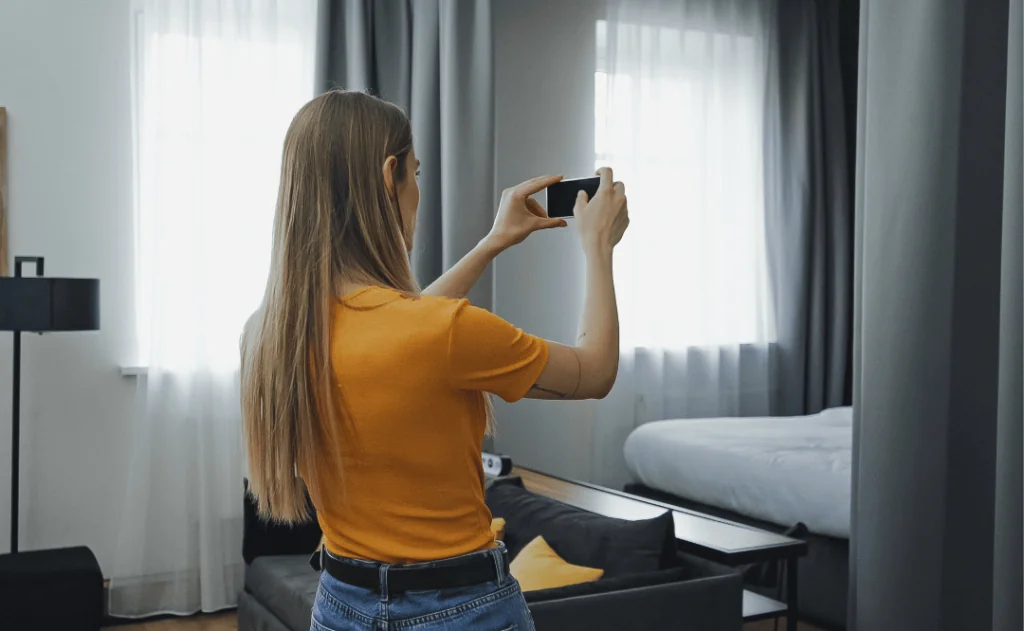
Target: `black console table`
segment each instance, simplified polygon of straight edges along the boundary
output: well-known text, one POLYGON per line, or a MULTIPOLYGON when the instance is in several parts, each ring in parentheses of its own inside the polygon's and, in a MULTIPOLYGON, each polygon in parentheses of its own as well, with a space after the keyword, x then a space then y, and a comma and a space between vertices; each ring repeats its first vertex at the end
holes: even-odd
POLYGON ((743 610, 744 621, 751 621, 787 615, 787 631, 797 631, 798 612, 797 583, 798 559, 808 553, 806 542, 680 507, 583 482, 565 479, 516 466, 510 474, 521 477, 527 490, 594 513, 622 519, 645 519, 655 517, 668 510, 673 513, 678 548, 687 553, 732 567, 748 564, 775 561, 784 563, 786 579, 786 603, 780 602, 750 591, 744 591, 743 610))

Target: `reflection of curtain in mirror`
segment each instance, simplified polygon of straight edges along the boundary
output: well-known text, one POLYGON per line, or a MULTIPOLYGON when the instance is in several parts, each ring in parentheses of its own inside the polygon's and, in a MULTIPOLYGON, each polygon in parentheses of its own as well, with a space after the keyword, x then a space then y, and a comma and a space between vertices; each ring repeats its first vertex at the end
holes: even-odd
POLYGON ((203 0, 135 0, 133 16, 132 81, 137 242, 138 340, 141 364, 149 368, 139 387, 140 413, 133 435, 130 471, 111 590, 110 613, 134 617, 159 612, 189 613, 233 606, 241 588, 242 478, 244 474, 238 388, 239 336, 245 320, 261 301, 267 275, 283 138, 292 117, 313 94, 318 0, 203 0))
POLYGON ((626 183, 632 221, 629 232, 616 252, 616 283, 620 312, 623 355, 617 384, 610 398, 598 406, 599 430, 596 434, 594 473, 605 482, 618 482, 623 474, 622 445, 630 430, 644 422, 667 418, 769 414, 770 409, 775 335, 766 259, 763 142, 772 3, 740 0, 610 0, 607 19, 598 22, 595 85, 595 163, 613 165, 616 178, 626 183))

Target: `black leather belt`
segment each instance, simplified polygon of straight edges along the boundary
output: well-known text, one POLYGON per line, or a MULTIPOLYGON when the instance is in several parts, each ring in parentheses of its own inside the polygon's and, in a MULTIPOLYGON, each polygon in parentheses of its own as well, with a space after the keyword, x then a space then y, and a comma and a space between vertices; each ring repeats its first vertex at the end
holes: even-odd
MULTIPOLYGON (((434 590, 465 587, 498 580, 498 573, 493 552, 472 554, 462 558, 449 559, 421 567, 390 565, 386 573, 386 582, 388 593, 425 590, 434 590)), ((377 591, 381 589, 380 564, 352 563, 336 558, 322 548, 309 559, 314 570, 325 571, 339 581, 351 585, 377 591)), ((508 574, 508 558, 505 549, 499 553, 503 576, 508 574)))

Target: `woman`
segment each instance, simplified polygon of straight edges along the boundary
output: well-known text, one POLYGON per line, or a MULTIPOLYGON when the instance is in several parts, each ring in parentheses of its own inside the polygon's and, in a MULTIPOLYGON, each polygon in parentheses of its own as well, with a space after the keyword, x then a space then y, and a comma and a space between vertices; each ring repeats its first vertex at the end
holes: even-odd
POLYGON ((252 491, 262 516, 287 523, 308 518, 307 489, 325 537, 326 549, 318 557, 324 569, 312 613, 313 630, 382 629, 466 629, 488 631, 534 628, 517 582, 509 576, 505 547, 493 538, 482 480, 481 445, 491 414, 487 392, 511 402, 523 398, 586 399, 606 396, 615 381, 618 361, 618 323, 612 277, 612 251, 628 225, 624 188, 603 168, 602 185, 592 201, 580 195, 574 210, 587 261, 586 297, 576 346, 567 346, 533 337, 462 299, 495 256, 537 230, 565 226, 565 221, 550 218, 531 196, 560 179, 537 177, 503 193, 492 231, 472 252, 433 284, 419 292, 409 264, 419 197, 410 121, 398 107, 362 93, 331 91, 312 100, 298 112, 285 137, 270 275, 262 307, 247 324, 242 353, 242 406, 252 491))

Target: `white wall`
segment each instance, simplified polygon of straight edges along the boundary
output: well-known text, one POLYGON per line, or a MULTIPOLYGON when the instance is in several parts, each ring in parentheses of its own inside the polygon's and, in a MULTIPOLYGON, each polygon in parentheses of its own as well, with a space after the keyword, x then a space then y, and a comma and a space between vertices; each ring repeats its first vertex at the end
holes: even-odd
MULTIPOLYGON (((92 547, 106 573, 113 567, 134 413, 134 382, 119 376, 118 367, 134 361, 128 6, 130 0, 5 0, 0 3, 0 104, 8 108, 10 233, 13 254, 46 256, 48 274, 101 278, 103 328, 100 332, 25 337, 22 397, 22 549, 84 544, 92 547)), ((581 176, 592 171, 594 18, 601 4, 584 0, 495 0, 498 175, 499 189, 544 172, 581 176)), ((582 255, 571 228, 555 233, 541 233, 496 262, 495 310, 532 333, 571 343, 582 299, 582 255)), ((528 401, 500 408, 497 448, 522 463, 567 476, 589 477, 594 404, 528 401)), ((10 335, 0 333, 0 551, 7 549, 9 510, 10 335)))
MULTIPOLYGON (((129 0, 3 0, 0 4, 0 103, 8 112, 10 246, 13 254, 45 256, 47 275, 101 278, 101 332, 25 336, 23 347, 22 424, 21 545, 23 549, 71 545, 90 545, 108 576, 113 564, 132 427, 134 383, 119 376, 118 365, 132 363, 134 340, 132 313, 132 199, 129 76, 129 0)), ((7 551, 9 516, 11 336, 0 332, 0 551, 7 551)))
MULTIPOLYGON (((594 163, 594 102, 595 24, 603 3, 586 0, 494 0, 496 111, 496 182, 499 191, 531 177, 547 173, 576 177, 592 175, 594 163)), ((501 256, 495 263, 495 312, 531 333, 566 344, 574 342, 583 295, 583 256, 572 225, 564 230, 534 234, 526 242, 501 256)), ((513 461, 560 475, 586 479, 591 477, 592 434, 594 427, 594 402, 522 401, 511 406, 499 402, 496 412, 499 425, 494 449, 512 456, 513 461)))

